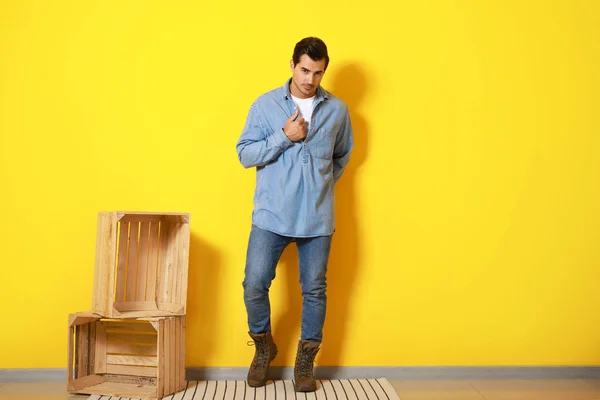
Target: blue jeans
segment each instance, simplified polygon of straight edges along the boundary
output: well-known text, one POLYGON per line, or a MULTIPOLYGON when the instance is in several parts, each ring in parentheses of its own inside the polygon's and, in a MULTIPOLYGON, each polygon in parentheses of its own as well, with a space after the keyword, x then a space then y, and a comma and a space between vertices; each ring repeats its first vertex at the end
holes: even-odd
POLYGON ((300 282, 302 290, 303 300, 301 327, 301 339, 321 343, 326 310, 326 273, 331 244, 332 236, 323 236, 307 238, 297 238, 279 235, 252 225, 248 246, 244 280, 243 283, 245 304, 248 316, 249 331, 254 334, 260 334, 271 331, 269 291, 272 281, 275 277, 276 267, 285 248, 292 242, 296 242, 299 258, 300 282))

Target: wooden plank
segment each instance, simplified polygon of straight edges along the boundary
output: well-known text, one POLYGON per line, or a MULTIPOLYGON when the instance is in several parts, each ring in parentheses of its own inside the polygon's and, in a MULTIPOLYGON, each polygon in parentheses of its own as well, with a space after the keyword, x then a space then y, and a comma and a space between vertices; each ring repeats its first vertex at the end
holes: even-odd
POLYGON ((180 350, 180 361, 179 365, 180 371, 180 389, 181 391, 186 384, 186 374, 185 370, 186 356, 186 328, 187 318, 185 315, 180 317, 180 330, 179 334, 180 350))
POLYGON ((107 331, 107 343, 127 343, 142 344, 155 345, 157 342, 157 334, 148 334, 136 333, 134 334, 114 332, 107 331))
POLYGON ((77 379, 79 375, 79 341, 79 337, 81 329, 81 326, 75 326, 74 329, 74 353, 73 368, 74 368, 73 372, 72 379, 77 379))
POLYGON ((169 390, 167 394, 172 394, 174 390, 175 386, 174 372, 175 366, 175 362, 174 343, 175 339, 174 334, 175 322, 175 318, 169 318, 168 323, 168 328, 169 332, 168 337, 169 337, 168 346, 168 361, 168 367, 169 390))
POLYGON ((160 317, 164 317, 173 316, 173 313, 166 311, 157 310, 139 311, 129 311, 122 313, 113 308, 113 314, 122 319, 136 319, 143 318, 160 317))
POLYGON ((171 222, 180 223, 189 223, 190 217, 190 213, 168 212, 163 212, 159 213, 153 212, 122 211, 117 211, 118 220, 123 221, 123 220, 127 221, 136 222, 146 221, 167 220, 171 222))
POLYGON ((119 375, 105 374, 104 377, 105 381, 108 382, 126 383, 133 384, 140 386, 156 386, 156 377, 146 377, 123 375, 119 375))
POLYGON ((107 345, 106 347, 107 331, 106 333, 107 322, 101 321, 96 323, 96 333, 95 354, 96 354, 94 366, 94 372, 98 374, 106 373, 106 363, 107 345))
POLYGON ((150 230, 150 235, 148 245, 149 248, 148 269, 145 300, 157 302, 157 295, 156 291, 157 285, 159 254, 160 249, 159 234, 159 223, 151 223, 150 230))
POLYGON ((165 302, 170 303, 178 303, 177 299, 178 295, 178 286, 180 279, 180 268, 178 256, 179 254, 179 247, 180 243, 177 241, 180 224, 171 224, 170 228, 169 237, 169 243, 171 255, 172 263, 172 274, 169 282, 168 283, 169 287, 170 287, 168 295, 165 299, 165 302))
POLYGON ((158 309, 155 302, 151 301, 128 301, 126 302, 118 302, 114 303, 114 308, 121 313, 126 313, 130 311, 150 311, 158 309))
POLYGON ((181 327, 181 317, 176 317, 178 318, 174 318, 174 323, 173 336, 172 347, 174 363, 173 371, 174 381, 174 386, 173 390, 175 391, 179 388, 180 384, 180 365, 181 361, 180 356, 181 337, 180 339, 181 327))
POLYGON ((92 310, 96 313, 102 315, 108 315, 110 312, 110 303, 113 291, 113 284, 114 274, 113 270, 116 256, 116 235, 117 231, 116 214, 108 212, 102 212, 98 214, 97 224, 96 245, 96 253, 94 279, 92 306, 92 310))
POLYGON ((133 223, 146 222, 157 222, 162 220, 164 216, 159 214, 125 214, 120 219, 121 222, 129 222, 133 223))
POLYGON ((162 219, 170 223, 189 223, 190 218, 190 214, 188 213, 175 213, 171 214, 165 214, 162 219))
POLYGON ((173 357, 172 345, 173 339, 172 334, 172 330, 173 318, 169 318, 165 320, 165 375, 165 391, 164 395, 168 395, 172 393, 173 384, 172 367, 172 355, 173 357))
POLYGON ((99 375, 90 375, 80 378, 76 379, 70 382, 68 388, 69 392, 77 391, 92 386, 97 385, 104 382, 104 378, 99 375))
POLYGON ((152 366, 156 367, 158 364, 156 357, 138 356, 112 355, 107 355, 107 364, 112 365, 120 365, 143 366, 152 366))
POLYGON ((127 283, 124 301, 135 301, 136 295, 135 293, 137 285, 138 263, 138 256, 139 240, 138 236, 139 232, 139 224, 133 221, 130 225, 129 244, 127 270, 127 283))
POLYGON ((121 222, 120 225, 119 237, 118 242, 119 242, 118 259, 117 267, 116 286, 116 294, 113 302, 123 302, 125 299, 125 294, 127 278, 127 263, 129 258, 128 255, 129 231, 129 224, 121 222))
POLYGON ((138 376, 157 377, 157 367, 128 366, 107 364, 107 373, 112 374, 129 375, 138 376))
POLYGON ((74 343, 75 327, 69 325, 68 330, 68 349, 67 372, 67 386, 74 378, 73 372, 74 368, 74 343))
POLYGON ((164 319, 160 324, 160 333, 163 337, 161 349, 162 352, 161 359, 163 363, 163 366, 161 370, 162 374, 163 388, 164 392, 163 392, 162 396, 166 396, 169 391, 169 371, 168 367, 169 361, 169 329, 168 325, 169 319, 164 319))
POLYGON ((119 398, 131 398, 149 400, 157 400, 156 387, 150 385, 141 387, 135 384, 108 382, 103 382, 103 383, 71 392, 73 393, 93 395, 94 394, 103 396, 113 397, 113 400, 117 400, 119 398))
POLYGON ((187 296, 188 282, 189 260, 190 234, 190 223, 186 224, 182 224, 178 233, 177 240, 179 242, 178 249, 178 256, 179 274, 180 284, 178 290, 178 295, 175 302, 183 306, 182 314, 186 313, 187 296))
POLYGON ((82 312, 78 313, 73 313, 69 315, 69 326, 72 326, 85 324, 99 320, 102 317, 100 316, 90 312, 82 312))
POLYGON ((168 283, 171 276, 173 267, 172 262, 169 233, 170 231, 170 224, 163 221, 160 225, 160 238, 159 263, 157 289, 157 303, 159 307, 161 303, 169 303, 168 298, 170 290, 170 287, 168 283))
POLYGON ((156 334, 156 331, 152 325, 152 324, 146 321, 140 321, 134 320, 130 321, 126 320, 121 320, 117 321, 111 321, 107 322, 107 330, 113 332, 143 332, 152 333, 156 334))
POLYGON ((89 323, 89 339, 88 343, 89 353, 89 357, 87 365, 87 370, 85 374, 90 375, 94 374, 95 362, 96 338, 96 328, 97 322, 89 323))
POLYGON ((149 251, 150 222, 141 222, 140 227, 139 253, 138 264, 138 275, 136 281, 137 286, 136 291, 135 301, 146 301, 146 288, 148 271, 149 251))
POLYGON ((155 342, 154 345, 145 345, 129 343, 119 342, 110 342, 106 344, 106 349, 108 354, 132 355, 149 356, 157 356, 157 347, 155 342))
POLYGON ((116 279, 117 261, 118 233, 119 227, 116 216, 116 213, 112 212, 110 215, 110 237, 109 241, 110 245, 110 249, 107 253, 107 267, 103 277, 106 280, 107 292, 104 296, 103 301, 105 305, 104 307, 109 316, 113 309, 112 304, 115 299, 115 291, 116 279))
POLYGON ((163 303, 159 304, 159 310, 172 314, 184 315, 184 307, 182 304, 168 303, 163 303))
POLYGON ((165 392, 165 345, 164 324, 164 320, 159 321, 158 342, 158 362, 157 389, 157 393, 158 397, 163 397, 165 392))
POLYGON ((77 329, 76 340, 77 338, 76 357, 76 378, 78 379, 87 376, 88 367, 89 345, 89 323, 84 325, 78 325, 76 329, 77 329))

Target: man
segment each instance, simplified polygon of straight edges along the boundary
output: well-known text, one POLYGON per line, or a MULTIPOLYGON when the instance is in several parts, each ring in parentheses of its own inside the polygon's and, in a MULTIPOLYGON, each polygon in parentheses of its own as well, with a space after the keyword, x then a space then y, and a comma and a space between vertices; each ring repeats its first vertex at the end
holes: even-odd
POLYGON ((323 40, 310 36, 297 43, 290 64, 292 76, 284 85, 261 96, 252 104, 242 133, 236 147, 239 159, 245 168, 256 167, 256 183, 251 231, 248 246, 243 287, 250 335, 255 345, 255 354, 248 373, 248 384, 254 387, 266 385, 269 365, 278 352, 271 334, 269 291, 281 253, 289 243, 295 242, 298 249, 300 276, 303 299, 301 334, 294 368, 295 390, 299 392, 316 391, 316 384, 313 374, 314 359, 321 343, 326 310, 326 274, 332 236, 335 230, 334 209, 334 185, 341 176, 349 160, 353 144, 352 128, 347 107, 343 102, 322 88, 320 84, 329 63, 327 48, 323 40))

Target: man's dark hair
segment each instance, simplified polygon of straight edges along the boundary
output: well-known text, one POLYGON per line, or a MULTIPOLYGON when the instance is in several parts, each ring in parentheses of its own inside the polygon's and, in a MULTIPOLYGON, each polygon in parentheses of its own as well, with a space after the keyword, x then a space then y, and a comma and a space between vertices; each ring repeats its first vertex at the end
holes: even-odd
POLYGON ((302 55, 304 54, 308 55, 311 59, 315 61, 319 61, 325 58, 325 71, 329 63, 329 58, 326 45, 322 40, 316 37, 308 37, 303 39, 296 44, 292 58, 294 65, 298 64, 302 55))

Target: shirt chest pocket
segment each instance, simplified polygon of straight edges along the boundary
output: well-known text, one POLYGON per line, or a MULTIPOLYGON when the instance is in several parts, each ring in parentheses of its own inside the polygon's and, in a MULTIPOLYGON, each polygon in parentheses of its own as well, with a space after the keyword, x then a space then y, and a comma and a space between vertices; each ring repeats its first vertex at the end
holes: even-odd
POLYGON ((336 137, 336 131, 331 129, 319 129, 314 136, 310 137, 307 144, 311 155, 318 158, 331 159, 333 155, 334 146, 336 137))

